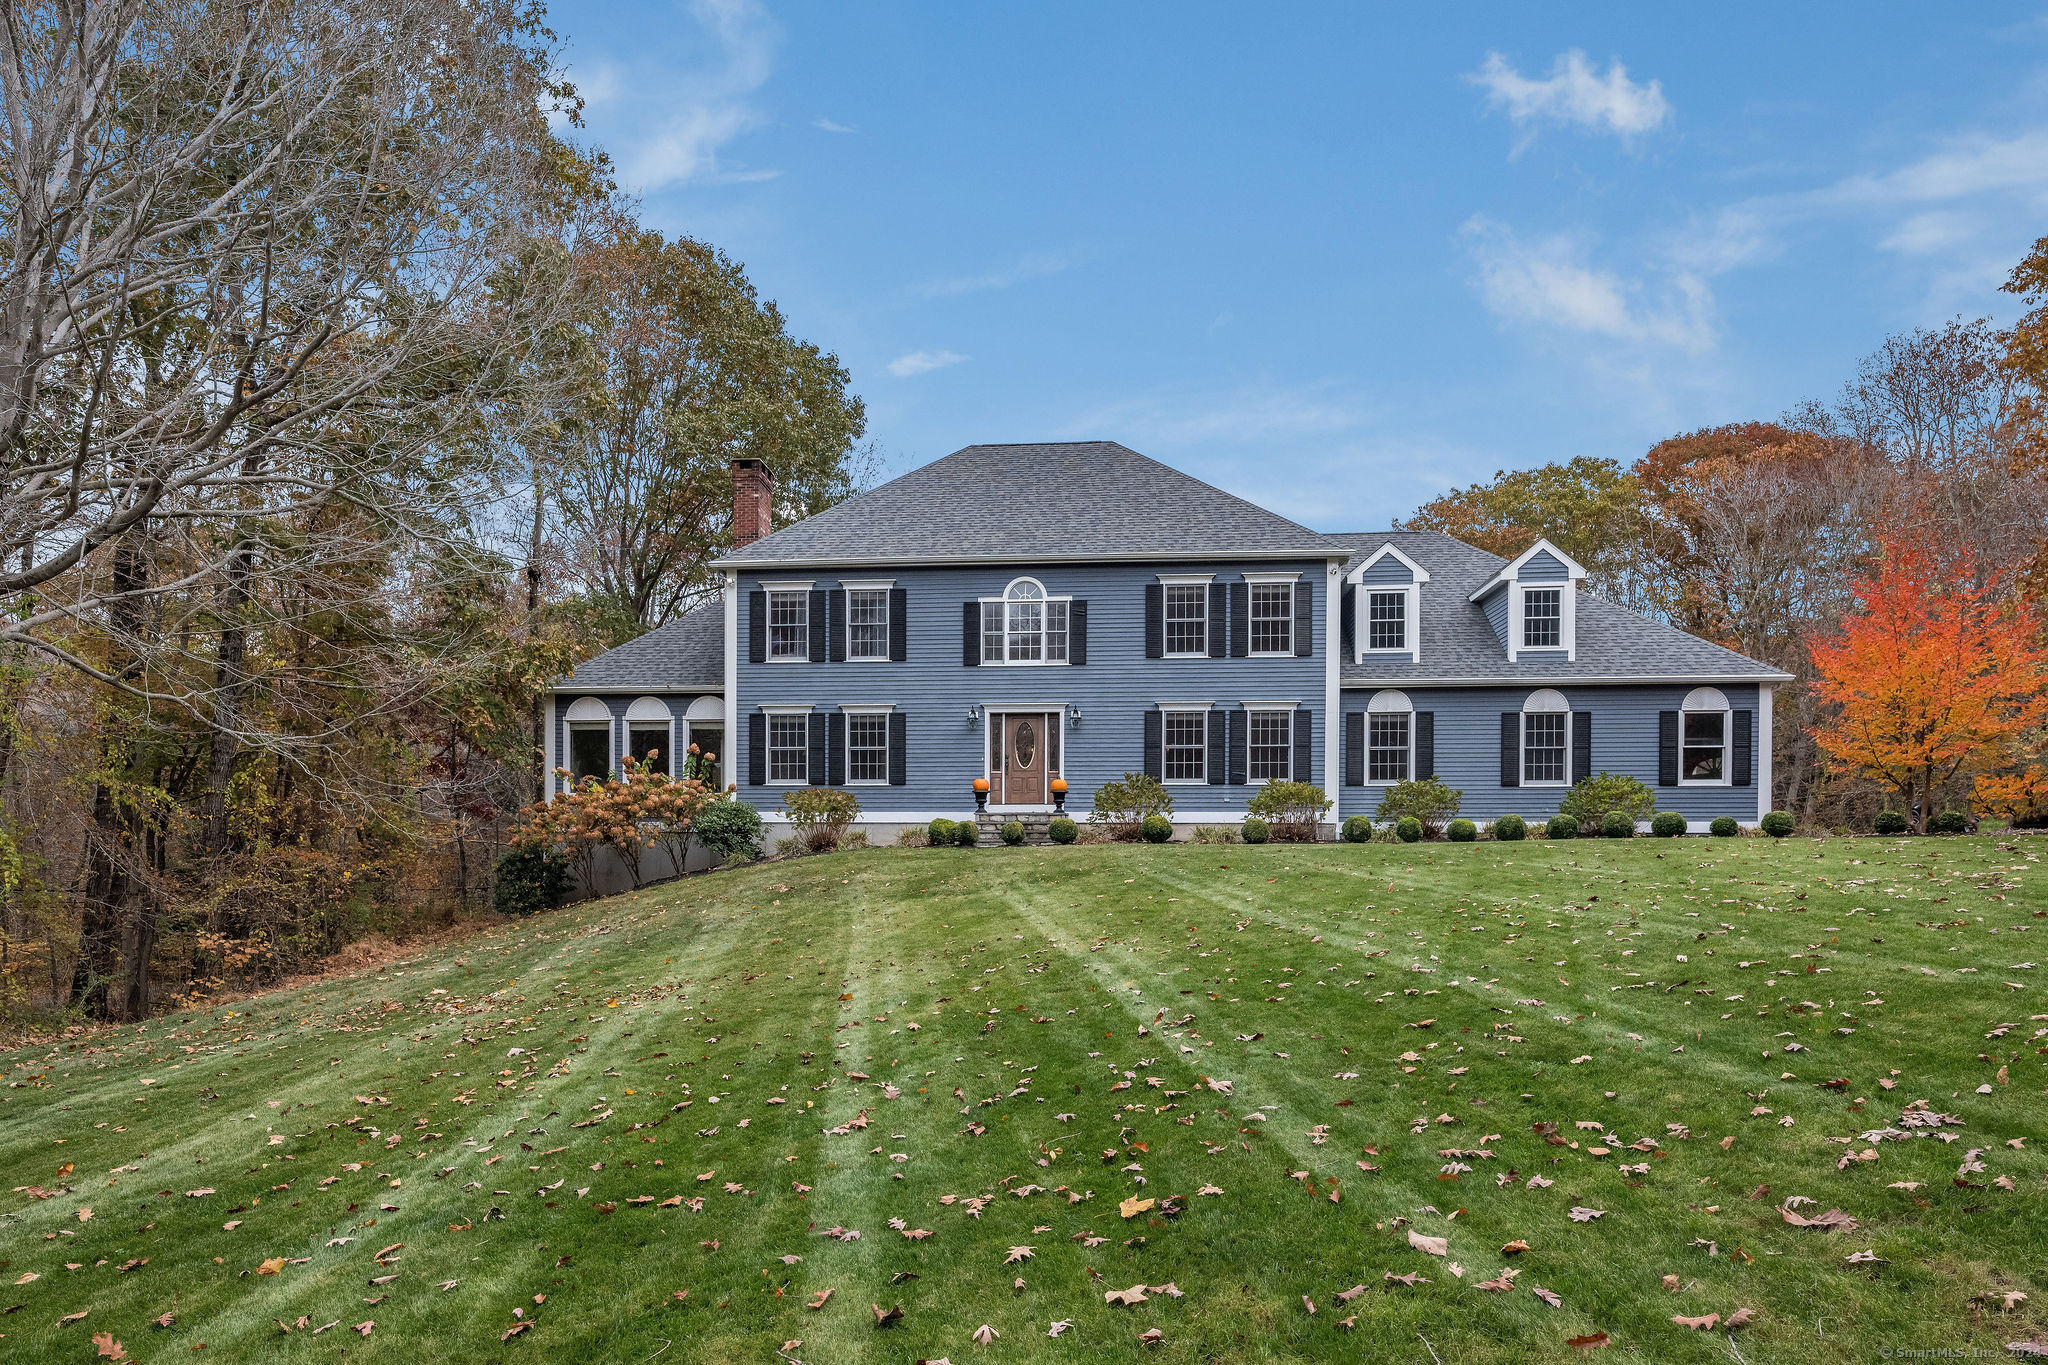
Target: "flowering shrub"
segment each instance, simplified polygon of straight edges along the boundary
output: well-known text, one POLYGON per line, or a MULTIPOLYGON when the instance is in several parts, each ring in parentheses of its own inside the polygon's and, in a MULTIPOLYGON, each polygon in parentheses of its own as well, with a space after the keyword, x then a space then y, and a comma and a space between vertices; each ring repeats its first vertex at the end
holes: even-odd
MULTIPOLYGON (((573 868, 586 895, 592 891, 595 859, 600 850, 610 848, 618 855, 637 888, 641 882, 641 862, 646 849, 660 846, 680 872, 689 843, 690 826, 700 809, 715 796, 698 777, 673 778, 652 769, 651 761, 637 761, 629 757, 622 759, 620 775, 612 780, 591 779, 531 808, 510 836, 513 848, 526 851, 552 850, 562 855, 573 868)), ((700 756, 693 744, 690 771, 700 756)), ((557 769, 557 775, 568 779, 568 771, 557 769)))

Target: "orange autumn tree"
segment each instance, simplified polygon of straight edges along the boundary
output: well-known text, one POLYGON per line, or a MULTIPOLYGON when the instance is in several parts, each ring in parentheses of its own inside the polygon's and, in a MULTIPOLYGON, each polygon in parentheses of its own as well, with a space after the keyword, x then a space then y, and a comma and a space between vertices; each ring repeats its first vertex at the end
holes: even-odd
POLYGON ((1813 732, 1818 746, 1837 766, 1889 786, 1916 812, 1915 826, 1924 833, 1933 801, 1949 783, 1965 773, 1995 774, 2019 765, 2022 746, 2048 717, 2048 651, 2042 647, 2039 621, 2025 602, 2005 596, 1995 577, 1981 581, 1967 551, 1939 552, 1923 544, 1895 538, 1884 541, 1878 571, 1852 585, 1857 608, 1843 620, 1839 634, 1810 645, 1818 676, 1813 687, 1828 716, 1813 732))

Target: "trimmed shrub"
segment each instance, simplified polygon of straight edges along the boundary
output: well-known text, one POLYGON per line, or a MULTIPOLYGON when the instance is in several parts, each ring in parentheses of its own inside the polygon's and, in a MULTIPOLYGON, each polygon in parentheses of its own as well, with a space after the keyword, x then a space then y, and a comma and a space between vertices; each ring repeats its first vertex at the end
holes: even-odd
POLYGON ((1119 841, 1136 841, 1142 837, 1143 820, 1152 815, 1171 816, 1174 800, 1161 781, 1143 773, 1126 772, 1121 778, 1098 786, 1088 821, 1106 827, 1111 837, 1119 841))
POLYGON ((977 820, 970 819, 955 822, 955 842, 957 846, 971 849, 977 846, 979 835, 979 826, 977 820))
POLYGON ((1145 841, 1156 844, 1166 843, 1172 838, 1173 828, 1171 820, 1161 814, 1152 814, 1144 817, 1140 824, 1140 832, 1145 841))
POLYGON ((1714 837, 1725 838, 1737 836, 1740 832, 1739 822, 1735 818, 1728 816, 1722 816, 1714 819, 1710 825, 1710 832, 1714 837))
POLYGON ((494 909, 501 914, 521 916, 558 907, 567 888, 569 869, 567 859, 553 848, 515 848, 500 858, 496 864, 492 896, 494 909))
POLYGON ((1000 831, 1000 837, 1005 845, 1014 847, 1020 846, 1025 842, 1026 834, 1024 825, 1019 821, 1012 820, 1002 825, 1000 831))
POLYGON ((1314 842, 1317 836, 1317 826, 1332 804, 1320 787, 1310 783, 1287 781, 1268 781, 1247 803, 1248 813, 1267 820, 1273 838, 1281 841, 1314 842))
POLYGON ((1412 816, 1422 824, 1425 837, 1436 838, 1441 836, 1445 822, 1455 816, 1461 805, 1462 793, 1437 779, 1403 781, 1389 788, 1376 810, 1376 820, 1396 823, 1405 816, 1412 816))
POLYGON ((1566 840, 1579 837, 1579 822, 1570 814, 1560 814, 1550 818, 1545 824, 1545 838, 1555 840, 1566 840))
POLYGON ((1795 825, 1794 819, 1788 812, 1773 810, 1765 815, 1760 822, 1762 830, 1771 837, 1781 839, 1788 836, 1793 832, 1795 825))
POLYGON ((1054 844, 1069 845, 1075 842, 1078 832, 1078 827, 1075 821, 1064 815, 1054 816, 1048 826, 1048 836, 1054 844))
POLYGON ((1966 815, 1961 811, 1950 809, 1938 813, 1929 823, 1930 832, 1939 835, 1959 835, 1965 833, 1968 827, 1966 815))
POLYGON ((926 833, 928 847, 953 847, 956 842, 956 826, 953 820, 943 817, 938 817, 929 822, 926 833))
POLYGON ((1873 824, 1875 834, 1891 836, 1907 834, 1910 825, 1903 813, 1888 809, 1878 813, 1873 824))
POLYGON ((1527 822, 1517 814, 1508 814, 1495 821, 1492 826, 1491 833, 1494 840, 1507 842, 1525 840, 1529 833, 1527 822))
POLYGON ((1373 823, 1371 819, 1361 814, 1348 817, 1341 826, 1341 837, 1345 842, 1362 843, 1369 842, 1373 834, 1373 823))
POLYGON ((1655 810, 1656 794, 1636 778, 1604 772, 1581 778, 1559 804, 1561 813, 1571 816, 1583 831, 1603 829, 1604 818, 1613 812, 1626 816, 1631 825, 1636 821, 1649 819, 1655 810))
POLYGON ((798 787, 784 793, 782 807, 804 849, 812 853, 826 853, 838 849, 860 811, 859 801, 853 793, 830 787, 798 787))
POLYGON ((1403 843, 1416 843, 1424 837, 1424 826, 1418 818, 1412 815, 1401 817, 1395 826, 1395 834, 1403 843))
POLYGON ((1270 827, 1266 821, 1257 817, 1249 817, 1242 823, 1240 831, 1244 844, 1266 844, 1270 838, 1270 827))
POLYGON ((1651 833, 1658 838, 1671 838, 1683 836, 1686 832, 1687 822, 1683 814, 1667 811, 1656 814, 1651 821, 1651 833))
POLYGON ((1601 837, 1615 839, 1633 838, 1635 833, 1635 821, 1622 811, 1610 811, 1601 820, 1599 826, 1601 837))
POLYGON ((761 857, 763 826, 758 810, 732 796, 706 803, 691 826, 697 844, 718 856, 721 862, 730 863, 734 858, 753 859, 761 857))
POLYGON ((1474 842, 1477 837, 1477 827, 1471 819, 1459 818, 1451 821, 1447 827, 1447 835, 1451 842, 1474 842))

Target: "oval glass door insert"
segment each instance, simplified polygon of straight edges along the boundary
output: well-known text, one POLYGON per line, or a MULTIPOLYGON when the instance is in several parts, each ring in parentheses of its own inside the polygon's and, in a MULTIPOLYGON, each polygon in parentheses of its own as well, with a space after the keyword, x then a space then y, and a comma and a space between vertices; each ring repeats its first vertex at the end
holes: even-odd
POLYGON ((1035 728, 1030 721, 1023 721, 1018 723, 1015 733, 1015 757, 1018 767, 1027 769, 1031 767, 1035 756, 1036 744, 1035 728))

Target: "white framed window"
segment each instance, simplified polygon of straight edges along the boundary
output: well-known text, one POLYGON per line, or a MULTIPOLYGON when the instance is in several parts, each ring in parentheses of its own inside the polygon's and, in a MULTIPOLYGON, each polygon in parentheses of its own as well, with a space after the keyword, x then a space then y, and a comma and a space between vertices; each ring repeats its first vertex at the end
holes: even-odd
POLYGON ((809 764, 809 740, 810 716, 807 712, 770 713, 767 718, 768 744, 768 781, 775 783, 806 784, 810 781, 809 764))
POLYGON ((1205 657, 1208 652, 1208 614, 1209 584, 1205 581, 1198 583, 1168 582, 1164 588, 1165 654, 1169 657, 1205 657))
POLYGON ((846 715, 846 771, 848 784, 886 784, 890 781, 888 736, 890 717, 887 711, 848 711, 846 715))
POLYGON ((1249 652, 1253 655, 1291 655, 1294 651, 1293 629, 1295 582, 1250 581, 1248 587, 1249 652))
POLYGON ((628 752, 636 762, 648 764, 654 772, 673 774, 675 770, 673 752, 674 720, 667 703, 656 697, 640 697, 630 705, 627 712, 628 752))
POLYGON ((1563 589, 1557 586, 1523 589, 1522 647, 1529 649, 1555 649, 1563 647, 1563 589))
POLYGON ((1726 696, 1716 688, 1700 687, 1689 693, 1682 704, 1681 717, 1679 781, 1681 785, 1728 785, 1730 780, 1728 754, 1732 728, 1732 715, 1726 696))
POLYGON ((982 598, 983 664, 1019 666, 1064 665, 1068 662, 1068 623, 1070 596, 1049 597, 1036 579, 1020 578, 1009 584, 1001 598, 982 598))
POLYGON ((1367 650, 1374 652, 1408 652, 1408 603, 1410 592, 1406 589, 1369 590, 1367 598, 1367 650))
POLYGON ((1543 689, 1531 695, 1524 704, 1522 719, 1522 786, 1570 785, 1570 706, 1562 694, 1550 689, 1543 689))
POLYGON ((1253 783, 1290 780, 1292 770, 1293 710, 1247 709, 1247 778, 1253 783))
POLYGON ((767 592, 767 618, 769 635, 767 657, 770 662, 808 661, 810 656, 808 607, 810 595, 808 589, 772 589, 767 592))
POLYGON ((888 660, 890 656, 889 641, 889 589, 885 587, 860 587, 846 589, 847 615, 847 656, 849 660, 888 660))
POLYGON ((1394 689, 1384 689, 1375 693, 1368 703, 1366 721, 1366 782, 1373 785, 1391 784, 1409 780, 1413 773, 1413 706, 1406 694, 1394 689))
POLYGON ((1163 740, 1164 780, 1170 783, 1202 783, 1207 781, 1208 709, 1165 710, 1163 714, 1163 740))
POLYGON ((571 704, 565 716, 568 739, 567 766, 572 786, 593 778, 602 781, 608 779, 613 769, 613 724, 611 711, 603 701, 593 697, 581 697, 571 704))

